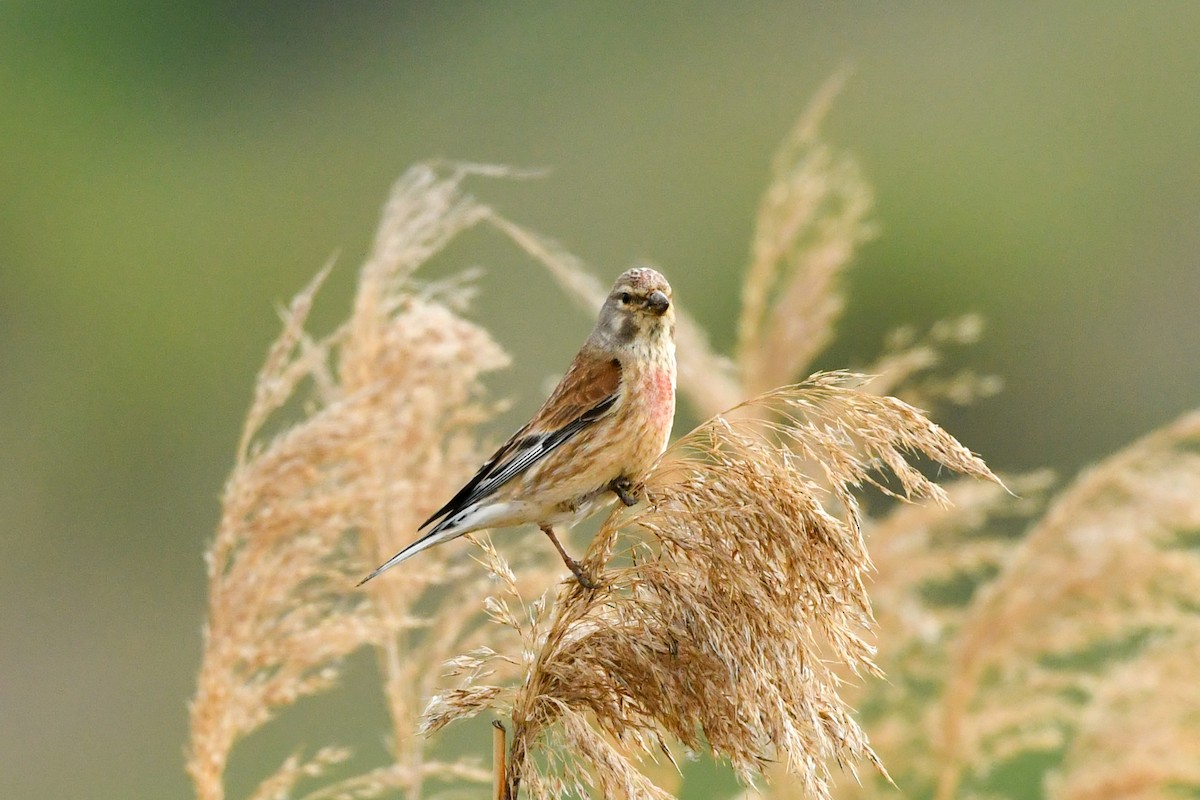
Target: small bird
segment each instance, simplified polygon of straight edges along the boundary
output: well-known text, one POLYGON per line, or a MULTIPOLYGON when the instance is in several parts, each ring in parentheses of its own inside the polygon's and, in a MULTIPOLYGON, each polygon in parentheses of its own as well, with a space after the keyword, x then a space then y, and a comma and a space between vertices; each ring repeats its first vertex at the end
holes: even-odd
POLYGON ((587 588, 596 587, 576 560, 567 555, 552 526, 576 523, 619 498, 627 507, 636 504, 640 481, 668 444, 675 410, 676 365, 674 339, 675 325, 671 288, 663 276, 651 268, 630 268, 618 278, 600 310, 598 322, 555 389, 537 413, 484 463, 472 479, 417 530, 434 526, 363 579, 359 586, 395 565, 428 548, 477 530, 534 523, 547 535, 576 579, 587 588))

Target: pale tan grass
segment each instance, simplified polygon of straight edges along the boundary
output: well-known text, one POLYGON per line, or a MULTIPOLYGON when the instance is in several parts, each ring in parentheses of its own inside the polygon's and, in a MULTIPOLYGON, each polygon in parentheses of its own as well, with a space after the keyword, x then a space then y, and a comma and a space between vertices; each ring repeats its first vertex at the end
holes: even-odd
POLYGON ((1047 796, 1067 800, 1166 800, 1194 794, 1200 783, 1200 737, 1196 733, 1200 711, 1200 681, 1195 680, 1200 659, 1200 631, 1193 625, 1175 635, 1156 642, 1130 662, 1117 666, 1108 679, 1097 685, 1064 757, 1063 763, 1047 780, 1047 796))
MULTIPOLYGON (((489 590, 487 577, 470 562, 466 548, 439 548, 401 580, 373 582, 366 593, 353 589, 360 575, 408 542, 418 524, 476 468, 485 451, 477 437, 478 425, 491 417, 495 406, 483 400, 479 377, 508 363, 507 356, 484 330, 458 316, 450 307, 461 305, 461 287, 453 282, 422 287, 411 281, 412 272, 453 237, 485 217, 489 210, 461 191, 462 181, 471 174, 505 174, 494 167, 421 165, 399 180, 385 209, 371 255, 361 271, 352 313, 343 325, 319 340, 305 332, 305 320, 325 271, 294 300, 259 375, 233 471, 224 489, 221 523, 208 554, 209 602, 202 663, 191 711, 188 769, 200 798, 223 798, 225 768, 233 746, 271 719, 275 710, 332 686, 344 656, 366 645, 376 648, 392 727, 392 765, 341 781, 317 796, 375 796, 389 787, 402 787, 414 797, 429 778, 488 777, 465 763, 439 764, 414 731, 420 710, 440 679, 439 663, 478 634, 476 607, 489 590), (298 416, 286 411, 307 390, 309 399, 298 416), (431 616, 416 611, 441 596, 431 616), (263 433, 275 421, 280 433, 263 433)), ((307 760, 292 757, 261 783, 255 797, 290 796, 297 781, 315 776, 344 751, 323 748, 307 760)))
MULTIPOLYGON (((1145 669, 1163 669, 1173 656, 1172 647, 1192 648, 1199 628, 1195 609, 1200 607, 1200 559, 1191 540, 1200 523, 1200 413, 1192 413, 1118 453, 1079 477, 1023 540, 1004 572, 980 593, 956 640, 950 680, 938 720, 940 769, 938 797, 953 798, 964 779, 986 773, 990 766, 1016 753, 1070 746, 1070 757, 1059 780, 1061 786, 1085 785, 1087 777, 1072 777, 1072 764, 1094 769, 1085 747, 1075 747, 1074 736, 1090 704, 1131 715, 1104 717, 1116 730, 1139 724, 1140 709, 1116 699, 1137 692, 1136 670, 1119 667, 1121 651, 1137 648, 1139 637, 1150 636, 1158 643, 1143 656, 1145 669)), ((1200 709, 1180 696, 1180 712, 1153 717, 1180 739, 1195 738, 1200 709)), ((1175 761, 1169 748, 1163 751, 1160 767, 1175 761)), ((1088 723, 1095 742, 1097 723, 1088 723)), ((1109 763, 1107 780, 1117 780, 1109 763)))
MULTIPOLYGON (((507 357, 483 330, 458 316, 469 282, 420 286, 412 273, 461 231, 486 220, 549 266, 576 298, 595 304, 603 291, 573 257, 463 194, 461 183, 469 174, 512 174, 492 166, 417 166, 399 181, 386 208, 347 321, 325 337, 314 338, 304 330, 307 315, 326 270, 293 303, 259 377, 223 502, 222 522, 210 552, 210 604, 204 656, 194 702, 188 768, 201 798, 223 798, 225 765, 236 743, 271 719, 275 709, 332 686, 344 656, 365 645, 375 648, 392 728, 390 764, 315 790, 312 797, 366 797, 400 789, 415 798, 428 781, 486 778, 472 763, 438 761, 414 731, 427 697, 426 732, 485 707, 521 702, 514 680, 545 663, 555 621, 569 618, 571 595, 554 607, 543 593, 558 571, 544 550, 527 550, 513 571, 483 536, 478 542, 491 574, 471 562, 466 548, 435 548, 405 579, 372 583, 366 595, 350 589, 355 577, 399 548, 440 498, 450 495, 486 452, 473 432, 496 408, 482 399, 478 376, 507 364, 507 357), (480 606, 516 634, 508 639, 480 622, 480 606), (465 679, 468 687, 436 693, 449 678, 465 679), (310 396, 300 417, 289 416, 301 391, 310 396), (503 592, 484 603, 498 581, 503 592), (515 643, 519 657, 502 652, 515 643)), ((865 740, 838 700, 833 673, 824 666, 825 645, 853 668, 870 672, 869 648, 860 631, 842 636, 848 618, 812 620, 829 642, 805 641, 813 681, 784 693, 767 671, 788 663, 788 652, 769 653, 761 669, 776 705, 794 703, 808 716, 780 716, 782 728, 746 734, 733 725, 649 718, 625 728, 617 716, 595 729, 595 709, 563 709, 554 723, 568 749, 550 747, 573 785, 595 785, 600 792, 660 793, 629 759, 631 753, 700 745, 695 725, 749 777, 778 746, 814 786, 827 786, 826 756, 872 758, 865 740), (580 752, 594 769, 576 769, 580 752)), ((833 489, 825 504, 859 524, 850 485, 873 481, 872 467, 885 463, 900 482, 882 489, 941 498, 940 491, 904 462, 901 452, 914 446, 951 461, 962 453, 936 427, 892 429, 830 388, 840 377, 809 384, 806 397, 773 404, 790 414, 752 429, 764 443, 784 432, 789 440, 729 462, 745 493, 791 492, 784 477, 812 467, 816 478, 801 485, 801 506, 829 525, 818 496, 833 489), (918 428, 928 439, 923 444, 905 436, 918 428), (846 454, 855 448, 872 456, 861 462, 846 454)), ((680 313, 681 387, 700 409, 733 405, 748 391, 732 362, 713 352, 700 325, 680 313)), ((785 263, 771 266, 795 311, 833 289, 829 241, 804 257, 799 234, 776 231, 785 263)), ((630 575, 621 613, 635 621, 649 586, 661 597, 692 598, 674 613, 701 614, 703 598, 670 583, 671 571, 647 562, 630 575)), ((294 755, 261 782, 254 797, 290 795, 348 754, 326 747, 306 759, 294 755)), ((774 167, 777 182, 807 181, 805 193, 835 173, 822 172, 826 156, 809 157, 818 109, 774 167)), ((562 774, 521 768, 530 788, 566 786, 562 774)), ((858 625, 870 617, 863 596, 839 588, 858 625)), ((727 422, 728 442, 747 447, 751 433, 727 422)), ((776 304, 755 323, 766 327, 789 312, 776 304)), ((837 611, 811 589, 806 608, 837 611)), ((529 747, 535 738, 523 722, 513 747, 529 747)), ((765 203, 764 215, 783 213, 786 203, 765 203)), ((894 414, 906 407, 888 399, 876 399, 894 414)), ((957 466, 983 474, 982 462, 966 461, 957 466)), ((849 576, 869 562, 840 564, 849 576)), ((707 465, 707 486, 721 484, 707 465)), ((816 224, 793 214, 791 224, 816 224)), ((674 552, 661 539, 656 552, 674 552)), ((730 520, 714 513, 718 528, 730 520)), ((861 592, 861 576, 848 583, 861 592)))
MULTIPOLYGON (((816 797, 830 796, 830 762, 881 765, 839 694, 838 663, 859 674, 877 674, 865 582, 871 566, 851 490, 886 466, 904 498, 940 498, 942 492, 904 459, 917 453, 975 477, 993 478, 981 461, 909 406, 856 390, 857 376, 829 374, 764 395, 732 416, 718 416, 674 444, 647 484, 648 506, 611 515, 588 551, 585 567, 600 578, 594 593, 572 584, 560 591, 550 620, 543 609, 518 614, 519 593, 508 580, 505 595, 488 603, 494 620, 522 634, 528 661, 524 680, 516 691, 467 676, 462 686, 439 697, 426 714, 429 731, 488 708, 511 709, 513 736, 508 767, 511 797, 523 785, 533 797, 555 797, 560 789, 588 789, 606 797, 664 797, 637 767, 645 756, 669 757, 669 741, 726 757, 746 782, 779 761, 816 797), (610 563, 622 537, 631 537, 628 565, 610 563), (801 470, 813 459, 825 470, 818 484, 801 470)), ((493 550, 498 575, 508 569, 493 550)), ((477 671, 487 659, 463 663, 477 671)))
POLYGON ((967 367, 949 376, 936 371, 941 366, 947 350, 975 344, 981 336, 985 324, 979 314, 967 314, 960 317, 938 321, 922 336, 911 326, 901 327, 890 334, 885 344, 885 352, 865 371, 873 376, 866 388, 878 394, 894 394, 919 407, 931 407, 943 401, 959 405, 967 405, 994 395, 1001 390, 1001 379, 992 375, 982 375, 967 367))
POLYGON ((788 382, 804 372, 833 337, 835 323, 844 308, 844 297, 836 281, 861 243, 873 236, 873 226, 866 220, 873 204, 873 193, 853 158, 823 142, 818 129, 846 76, 843 71, 825 84, 779 148, 772 164, 770 181, 758 211, 750 262, 744 283, 742 310, 738 330, 737 361, 745 394, 750 396, 788 382))
POLYGON ((1079 477, 1024 539, 1014 536, 1014 518, 1033 513, 1048 488, 1044 474, 1011 478, 1016 497, 991 480, 933 484, 926 469, 938 465, 988 479, 987 466, 915 408, 988 396, 998 383, 965 370, 944 376, 945 352, 977 340, 981 322, 974 315, 895 333, 865 379, 827 373, 797 387, 761 392, 800 377, 828 342, 844 303, 839 279, 870 232, 871 190, 850 157, 823 142, 818 129, 839 79, 824 88, 779 151, 759 216, 743 291, 735 360, 715 352, 702 325, 679 308, 679 393, 707 423, 675 444, 648 483, 648 504, 612 515, 588 550, 587 566, 603 583, 594 594, 566 582, 550 548, 496 548, 487 536, 423 553, 420 568, 354 591, 355 580, 409 540, 416 525, 472 472, 489 449, 477 432, 498 406, 483 395, 478 379, 508 360, 485 331, 461 317, 470 279, 422 286, 412 272, 464 229, 485 222, 535 257, 590 315, 604 293, 576 256, 467 196, 461 184, 471 174, 514 175, 494 166, 422 165, 402 177, 388 204, 348 320, 324 338, 306 333, 305 320, 324 272, 294 300, 259 377, 209 558, 210 605, 187 764, 200 798, 221 798, 230 751, 280 708, 331 686, 347 653, 374 647, 390 719, 388 763, 346 778, 329 778, 347 752, 329 747, 290 757, 252 792, 252 797, 420 797, 459 782, 487 782, 480 760, 439 760, 437 732, 453 721, 486 711, 509 719, 510 796, 669 797, 679 783, 672 759, 691 750, 715 752, 755 785, 748 797, 997 797, 992 770, 1030 753, 1064 752, 1045 780, 1050 798, 1167 797, 1176 789, 1195 789, 1200 702, 1187 681, 1196 656, 1200 571, 1194 532, 1200 528, 1200 416, 1187 416, 1079 477), (921 505, 901 503, 865 514, 858 489, 870 486, 921 505), (958 585, 962 596, 949 603, 933 589, 958 585), (904 794, 888 783, 881 762, 896 776, 904 794))

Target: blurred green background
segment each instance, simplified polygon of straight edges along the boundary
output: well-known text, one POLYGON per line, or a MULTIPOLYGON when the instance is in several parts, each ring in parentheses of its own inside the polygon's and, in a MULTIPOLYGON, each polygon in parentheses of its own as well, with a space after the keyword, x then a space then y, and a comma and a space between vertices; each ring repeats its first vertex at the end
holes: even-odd
MULTIPOLYGON (((827 139, 854 152, 877 190, 881 236, 865 248, 848 278, 850 306, 823 367, 854 367, 872 359, 888 329, 973 310, 988 318, 986 338, 960 361, 1006 379, 1002 395, 940 419, 998 470, 1053 466, 1067 475, 1200 402, 1200 269, 1200 4, 1190 2, 619 4, 9 2, 0 5, 0 518, 0 797, 188 797, 182 754, 204 609, 202 551, 217 522, 218 500, 261 354, 278 329, 274 305, 287 300, 334 253, 338 262, 315 318, 318 327, 340 317, 390 183, 412 162, 436 156, 551 168, 540 181, 472 183, 472 189, 512 218, 560 241, 608 279, 640 256, 662 265, 681 300, 729 346, 752 223, 772 152, 819 85, 846 62, 855 68, 826 125, 827 139)), ((519 401, 499 431, 520 423, 591 324, 499 236, 479 234, 437 265, 444 272, 478 264, 489 270, 475 310, 519 361, 496 387, 519 401)), ((235 797, 263 770, 297 745, 349 740, 378 758, 384 714, 370 687, 304 704, 234 763, 235 797)), ((369 687, 371 663, 352 663, 349 679, 369 687)))

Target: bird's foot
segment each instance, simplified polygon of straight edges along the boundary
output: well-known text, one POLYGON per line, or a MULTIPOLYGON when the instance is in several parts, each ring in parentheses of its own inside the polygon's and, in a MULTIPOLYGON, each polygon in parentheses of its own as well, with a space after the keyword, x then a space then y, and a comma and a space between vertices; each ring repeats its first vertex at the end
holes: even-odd
POLYGON ((631 507, 637 504, 638 500, 638 496, 641 492, 639 487, 635 486, 633 482, 627 478, 622 476, 612 481, 608 488, 613 491, 625 506, 631 507))
POLYGON ((572 572, 578 583, 586 589, 591 590, 595 590, 598 585, 586 572, 578 561, 568 558, 565 563, 572 572))
POLYGON ((543 525, 539 528, 548 536, 560 555, 564 563, 571 571, 579 583, 586 589, 593 590, 597 588, 597 584, 590 578, 580 563, 571 557, 558 539, 552 527, 548 525, 543 525))

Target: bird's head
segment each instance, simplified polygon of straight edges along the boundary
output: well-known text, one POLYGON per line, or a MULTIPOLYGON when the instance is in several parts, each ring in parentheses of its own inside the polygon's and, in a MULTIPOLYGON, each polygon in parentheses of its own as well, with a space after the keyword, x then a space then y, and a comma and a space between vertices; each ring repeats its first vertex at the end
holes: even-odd
POLYGON ((674 331, 674 314, 670 285, 660 273, 648 267, 638 267, 626 271, 616 280, 601 309, 594 336, 602 338, 608 344, 618 347, 626 347, 639 342, 652 342, 665 334, 670 338, 674 331))

